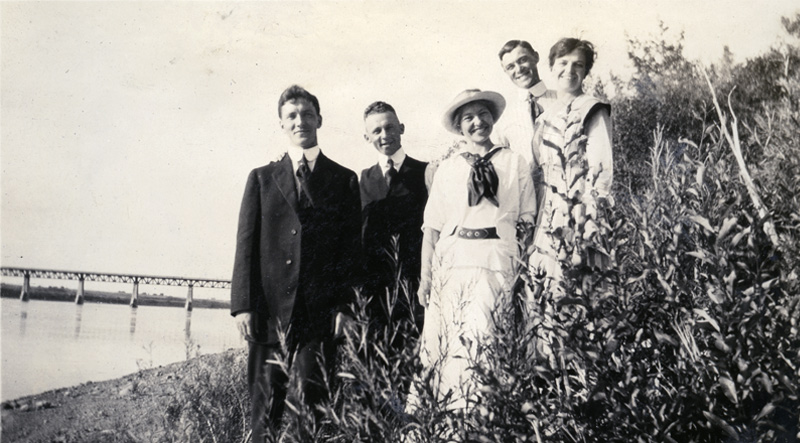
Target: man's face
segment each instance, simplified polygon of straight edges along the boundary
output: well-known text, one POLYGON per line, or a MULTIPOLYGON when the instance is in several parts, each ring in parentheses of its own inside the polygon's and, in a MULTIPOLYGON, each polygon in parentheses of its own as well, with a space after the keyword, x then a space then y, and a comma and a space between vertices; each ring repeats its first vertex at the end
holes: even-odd
POLYGON ((280 118, 281 127, 288 136, 292 144, 298 147, 305 149, 313 147, 317 145, 317 129, 321 127, 322 118, 317 113, 315 108, 308 100, 302 99, 296 99, 287 102, 281 107, 280 118))
POLYGON ((377 151, 387 156, 391 156, 401 148, 401 136, 404 132, 404 126, 393 112, 369 114, 365 120, 365 139, 375 147, 377 151))
POLYGON ((501 62, 504 70, 514 84, 521 88, 526 89, 530 88, 540 81, 538 71, 536 66, 538 59, 526 49, 521 46, 517 47, 503 55, 501 62))

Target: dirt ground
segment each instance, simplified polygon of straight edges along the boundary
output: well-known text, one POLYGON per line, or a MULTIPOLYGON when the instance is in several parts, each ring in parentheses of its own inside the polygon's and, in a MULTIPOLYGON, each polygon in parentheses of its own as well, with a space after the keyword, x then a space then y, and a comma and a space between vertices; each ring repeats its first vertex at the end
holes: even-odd
MULTIPOLYGON (((158 429, 163 429, 164 413, 171 398, 179 386, 181 379, 191 366, 210 360, 219 360, 227 353, 200 356, 194 359, 165 366, 146 370, 117 379, 95 383, 91 382, 67 388, 50 391, 37 395, 19 398, 2 404, 2 433, 0 438, 1 442, 57 442, 61 443, 82 442, 147 442, 159 440, 159 436, 152 434, 158 429)), ((226 353, 239 352, 232 349, 226 353)))

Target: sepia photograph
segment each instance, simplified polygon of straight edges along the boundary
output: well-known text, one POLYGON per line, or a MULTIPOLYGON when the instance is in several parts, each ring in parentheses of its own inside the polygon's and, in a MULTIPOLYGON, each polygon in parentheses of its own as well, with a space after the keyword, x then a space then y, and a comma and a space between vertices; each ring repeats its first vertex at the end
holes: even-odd
POLYGON ((2 442, 707 442, 794 442, 800 440, 800 40, 800 5, 792 1, 713 0, 439 1, 272 0, 258 1, 2 1, 0 5, 0 388, 2 442))

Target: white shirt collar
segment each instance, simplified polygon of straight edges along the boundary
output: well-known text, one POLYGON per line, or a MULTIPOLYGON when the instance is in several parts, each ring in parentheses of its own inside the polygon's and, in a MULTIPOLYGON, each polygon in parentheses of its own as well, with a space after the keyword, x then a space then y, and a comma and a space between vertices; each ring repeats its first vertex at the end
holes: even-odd
POLYGON ((399 171, 402 164, 406 157, 406 155, 402 147, 391 156, 387 156, 381 153, 378 154, 378 162, 384 174, 389 170, 388 159, 391 158, 394 164, 394 168, 399 171))
POLYGON ((491 148, 484 152, 482 148, 478 148, 477 150, 473 150, 474 146, 470 144, 465 144, 460 147, 460 153, 469 153, 474 155, 483 156, 496 149, 506 147, 501 145, 495 145, 491 148))
POLYGON ((527 101, 529 95, 533 95, 534 99, 538 99, 546 94, 548 90, 547 87, 543 81, 540 81, 528 89, 521 89, 520 94, 523 99, 527 101))
POLYGON ((290 145, 287 151, 287 153, 292 161, 294 171, 296 171, 304 155, 309 166, 309 169, 313 171, 316 160, 321 152, 321 151, 318 145, 310 148, 304 149, 296 146, 290 145))

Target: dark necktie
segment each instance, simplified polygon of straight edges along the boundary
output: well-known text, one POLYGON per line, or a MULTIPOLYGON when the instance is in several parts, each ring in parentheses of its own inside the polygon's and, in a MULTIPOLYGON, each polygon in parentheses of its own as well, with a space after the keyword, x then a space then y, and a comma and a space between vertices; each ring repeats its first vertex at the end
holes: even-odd
POLYGON ((387 161, 387 163, 389 167, 388 172, 387 170, 385 178, 386 180, 387 186, 391 187, 391 184, 397 174, 397 170, 395 169, 393 160, 390 157, 387 161))
POLYGON ((299 163, 299 166, 296 172, 300 185, 300 188, 298 194, 298 206, 303 209, 313 206, 312 200, 308 194, 308 183, 311 173, 308 163, 304 155, 302 159, 299 163))
POLYGON ((466 160, 471 167, 468 185, 469 206, 475 206, 484 198, 499 208, 499 202, 496 195, 499 183, 498 177, 490 159, 503 148, 499 147, 492 150, 483 156, 466 152, 461 154, 466 160))
POLYGON ((528 99, 530 106, 530 111, 532 122, 535 123, 537 118, 540 116, 543 111, 543 109, 539 103, 536 100, 532 94, 529 94, 528 99))

